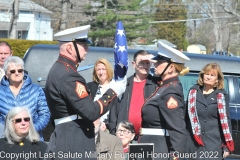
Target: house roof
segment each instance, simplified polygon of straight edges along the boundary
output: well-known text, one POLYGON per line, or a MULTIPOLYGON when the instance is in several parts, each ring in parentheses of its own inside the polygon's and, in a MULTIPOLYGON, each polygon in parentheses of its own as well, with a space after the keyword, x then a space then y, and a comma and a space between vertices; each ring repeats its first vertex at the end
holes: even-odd
MULTIPOLYGON (((19 11, 30 11, 35 12, 46 13, 51 14, 52 12, 43 7, 36 3, 32 1, 28 0, 19 0, 19 11)), ((0 9, 4 9, 7 10, 11 9, 11 5, 13 1, 11 0, 1 0, 0 5, 0 9)))
MULTIPOLYGON (((15 30, 27 31, 29 28, 30 22, 17 22, 17 29, 15 30)), ((0 21, 1 26, 0 30, 9 30, 10 26, 10 22, 6 22, 0 21)))
MULTIPOLYGON (((194 44, 192 45, 198 46, 201 51, 206 51, 206 47, 204 45, 198 44, 194 44)), ((190 46, 192 46, 191 44, 190 46)))

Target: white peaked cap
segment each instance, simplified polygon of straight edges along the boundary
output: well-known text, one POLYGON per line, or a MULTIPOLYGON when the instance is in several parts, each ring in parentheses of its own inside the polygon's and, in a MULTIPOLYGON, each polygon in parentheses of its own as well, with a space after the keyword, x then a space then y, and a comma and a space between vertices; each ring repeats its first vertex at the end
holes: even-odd
POLYGON ((88 32, 90 28, 90 25, 86 25, 84 26, 83 26, 67 29, 59 32, 54 35, 55 39, 59 41, 73 41, 74 38, 76 41, 80 40, 84 40, 79 42, 88 43, 92 42, 89 40, 88 39, 88 32))
MULTIPOLYGON (((173 60, 173 62, 178 63, 182 63, 183 65, 186 61, 187 60, 191 60, 188 57, 178 50, 175 49, 167 45, 162 42, 158 41, 157 48, 158 46, 158 55, 169 58, 173 60)), ((160 59, 156 57, 160 57, 158 56, 154 57, 153 59, 159 60, 157 59, 161 60, 161 57, 160 59)))

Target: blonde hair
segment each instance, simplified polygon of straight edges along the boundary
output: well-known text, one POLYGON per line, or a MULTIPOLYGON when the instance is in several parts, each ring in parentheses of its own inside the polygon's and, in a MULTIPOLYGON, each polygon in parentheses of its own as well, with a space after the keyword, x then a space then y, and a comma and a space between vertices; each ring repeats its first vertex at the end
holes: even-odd
POLYGON ((219 89, 223 89, 224 87, 224 77, 220 67, 217 63, 210 63, 206 65, 205 65, 202 69, 199 74, 198 80, 197 81, 198 85, 203 86, 204 84, 203 79, 203 75, 210 72, 211 70, 215 70, 217 73, 217 77, 218 81, 214 84, 214 88, 215 87, 219 89))
POLYGON ((95 63, 94 66, 93 75, 92 73, 93 77, 93 81, 99 83, 99 80, 96 72, 96 68, 99 63, 103 64, 106 68, 107 75, 108 77, 108 81, 111 81, 113 77, 113 69, 110 63, 107 59, 102 58, 98 59, 95 63))
POLYGON ((181 76, 183 76, 188 73, 189 73, 189 67, 185 67, 184 64, 180 64, 174 63, 173 64, 175 68, 177 73, 178 72, 181 76))

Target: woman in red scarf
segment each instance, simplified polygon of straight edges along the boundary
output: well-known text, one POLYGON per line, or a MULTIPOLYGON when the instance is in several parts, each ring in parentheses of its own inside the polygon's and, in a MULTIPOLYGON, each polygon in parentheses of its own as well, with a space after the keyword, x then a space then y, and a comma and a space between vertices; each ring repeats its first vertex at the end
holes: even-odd
POLYGON ((193 153, 193 156, 189 159, 200 159, 202 160, 215 159, 221 160, 229 155, 234 149, 234 145, 231 133, 231 123, 229 113, 229 101, 228 96, 224 88, 224 79, 223 74, 220 67, 217 63, 210 63, 203 67, 202 71, 199 73, 199 77, 196 84, 190 90, 188 95, 187 106, 186 122, 188 134, 186 153, 193 153))

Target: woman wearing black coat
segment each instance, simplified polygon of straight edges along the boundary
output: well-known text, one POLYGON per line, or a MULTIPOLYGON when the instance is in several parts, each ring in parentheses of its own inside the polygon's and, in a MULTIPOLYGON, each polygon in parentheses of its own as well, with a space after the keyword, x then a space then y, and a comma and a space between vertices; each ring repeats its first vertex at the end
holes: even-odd
MULTIPOLYGON (((87 82, 87 87, 90 93, 90 94, 94 100, 95 101, 99 99, 109 88, 110 87, 110 83, 113 77, 113 69, 110 63, 107 59, 101 58, 97 60, 94 65, 94 68, 92 76, 93 76, 93 81, 88 83, 87 82)), ((100 129, 103 131, 107 130, 106 129, 106 124, 104 123, 108 123, 108 118, 109 112, 106 113, 100 117, 101 124, 100 129)))
POLYGON ((50 154, 46 155, 45 154, 47 148, 47 144, 44 142, 40 141, 40 137, 33 124, 31 115, 28 109, 24 107, 13 107, 8 113, 5 120, 4 138, 0 139, 0 148, 1 154, 0 159, 3 160, 7 160, 11 159, 16 160, 27 160, 25 159, 32 160, 40 160, 44 159, 44 156, 55 156, 50 154))
POLYGON ((224 89, 224 77, 219 65, 215 63, 210 63, 203 67, 202 71, 199 73, 199 77, 196 85, 191 88, 188 95, 187 105, 186 124, 188 133, 187 140, 186 153, 192 153, 193 156, 188 159, 200 159, 202 160, 215 159, 221 160, 229 155, 234 149, 234 145, 231 133, 231 123, 229 115, 229 102, 228 95, 224 89))

